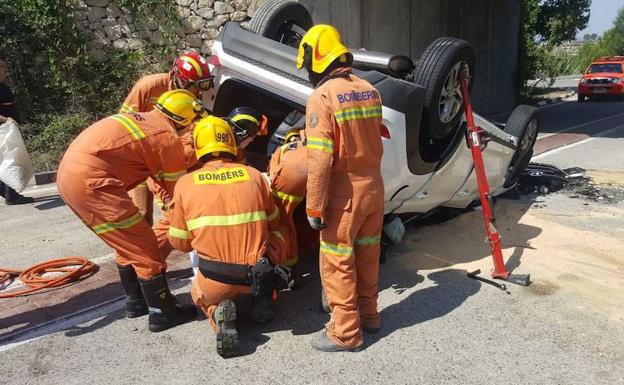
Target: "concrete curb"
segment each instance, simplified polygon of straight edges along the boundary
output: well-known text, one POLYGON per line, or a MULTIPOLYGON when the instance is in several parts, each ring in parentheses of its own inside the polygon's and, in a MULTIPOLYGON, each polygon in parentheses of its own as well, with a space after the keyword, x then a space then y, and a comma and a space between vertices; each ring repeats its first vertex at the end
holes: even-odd
POLYGON ((535 106, 539 107, 543 107, 549 105, 560 103, 565 101, 569 101, 576 97, 576 91, 571 91, 563 96, 547 99, 536 103, 535 106))

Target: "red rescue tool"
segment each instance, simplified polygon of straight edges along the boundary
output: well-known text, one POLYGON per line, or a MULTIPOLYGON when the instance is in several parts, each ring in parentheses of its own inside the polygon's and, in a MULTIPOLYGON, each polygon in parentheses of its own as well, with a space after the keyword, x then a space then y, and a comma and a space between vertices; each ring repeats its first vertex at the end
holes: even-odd
POLYGON ((459 74, 459 78, 461 93, 465 110, 467 129, 467 139, 468 145, 471 150, 475 172, 479 189, 480 201, 481 203, 487 237, 491 249, 494 265, 492 272, 492 278, 505 280, 517 284, 524 286, 528 286, 530 282, 530 275, 526 274, 521 275, 517 274, 510 274, 505 265, 503 258, 501 246, 501 237, 495 225, 496 221, 493 204, 493 197, 490 190, 486 175, 482 153, 482 145, 488 140, 486 131, 481 128, 476 126, 474 119, 467 83, 468 74, 463 67, 459 74))

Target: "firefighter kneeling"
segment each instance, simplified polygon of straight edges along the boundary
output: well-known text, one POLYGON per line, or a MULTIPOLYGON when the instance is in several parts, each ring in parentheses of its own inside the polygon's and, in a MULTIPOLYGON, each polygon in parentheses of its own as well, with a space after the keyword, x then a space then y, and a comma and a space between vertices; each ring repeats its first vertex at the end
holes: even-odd
POLYGON ((258 170, 235 162, 237 150, 234 134, 230 125, 222 119, 210 116, 197 123, 193 133, 193 141, 197 157, 202 164, 202 168, 181 178, 176 187, 170 218, 169 240, 174 247, 183 251, 198 250, 200 272, 193 281, 192 288, 193 300, 205 313, 216 335, 217 351, 222 356, 232 356, 238 352, 238 336, 235 324, 237 309, 235 302, 240 303, 253 297, 252 320, 259 322, 270 321, 274 316, 272 295, 275 290, 286 286, 289 278, 287 269, 278 266, 280 252, 274 250, 270 245, 285 243, 285 235, 279 232, 279 211, 274 202, 267 182, 258 170))

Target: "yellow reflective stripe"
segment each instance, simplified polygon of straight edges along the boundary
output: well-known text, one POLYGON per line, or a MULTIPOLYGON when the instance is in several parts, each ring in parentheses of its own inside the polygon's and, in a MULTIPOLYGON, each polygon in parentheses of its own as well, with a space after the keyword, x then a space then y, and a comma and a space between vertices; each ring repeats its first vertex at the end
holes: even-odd
POLYGON ((357 238, 355 241, 355 245, 358 246, 366 246, 375 245, 379 243, 381 238, 381 236, 369 236, 371 237, 367 237, 357 238))
POLYGON ((149 99, 149 103, 155 105, 158 101, 159 97, 150 97, 149 99))
POLYGON ((135 110, 129 104, 125 103, 123 103, 122 106, 119 111, 121 113, 128 113, 135 112, 135 110))
POLYGON ((116 222, 112 222, 104 223, 97 225, 91 227, 96 234, 99 235, 115 230, 122 229, 126 229, 131 227, 137 224, 143 220, 143 216, 138 212, 130 217, 124 220, 116 222))
POLYGON ((280 231, 276 230, 274 231, 270 231, 270 235, 271 234, 275 236, 281 240, 281 241, 285 242, 285 239, 283 235, 280 231))
POLYGON ((188 231, 170 226, 169 229, 168 234, 173 237, 180 239, 187 240, 192 238, 192 235, 190 231, 188 231))
POLYGON ((250 115, 246 114, 239 114, 234 117, 234 118, 230 119, 234 122, 238 122, 239 120, 243 120, 243 119, 251 121, 258 125, 260 125, 260 122, 254 117, 250 115))
POLYGON ((200 78, 203 76, 202 70, 199 64, 196 60, 189 56, 181 56, 180 58, 181 60, 185 60, 191 64, 193 66, 197 73, 200 78))
POLYGON ((322 252, 339 256, 353 256, 353 247, 349 246, 341 246, 321 241, 320 244, 320 251, 322 252))
POLYGON ((123 125, 130 133, 135 140, 140 140, 146 137, 145 133, 140 129, 138 125, 131 120, 124 116, 119 114, 117 114, 110 117, 123 125))
POLYGON ((269 222, 279 217, 279 210, 277 206, 276 206, 273 211, 268 217, 267 219, 269 222))
POLYGON ((306 146, 310 149, 314 149, 322 151, 329 153, 333 153, 334 146, 334 142, 333 140, 317 137, 307 137, 306 142, 306 146))
POLYGON ((334 113, 334 115, 338 123, 341 123, 348 120, 364 119, 382 116, 382 110, 381 106, 373 106, 369 107, 359 107, 339 110, 334 113))
POLYGON ((217 216, 204 216, 188 220, 186 223, 189 231, 208 226, 229 226, 268 220, 265 211, 257 211, 255 212, 251 212, 233 215, 217 216))
POLYGON ((289 194, 273 189, 272 191, 272 195, 278 198, 283 201, 291 202, 299 202, 303 200, 304 198, 300 196, 289 194))
POLYGON ((186 170, 180 170, 182 171, 172 172, 163 172, 158 175, 164 180, 167 181, 176 181, 186 174, 186 170))

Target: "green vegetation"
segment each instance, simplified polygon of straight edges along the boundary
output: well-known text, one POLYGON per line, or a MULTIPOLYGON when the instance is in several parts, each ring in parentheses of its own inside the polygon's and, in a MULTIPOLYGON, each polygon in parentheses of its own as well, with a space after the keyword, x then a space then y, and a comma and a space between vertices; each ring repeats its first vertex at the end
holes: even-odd
POLYGON ((517 84, 520 91, 526 91, 527 81, 536 78, 551 78, 558 75, 577 72, 580 68, 576 59, 553 53, 554 47, 565 41, 573 40, 579 31, 585 28, 589 19, 589 10, 592 0, 521 0, 520 26, 520 41, 517 84))
POLYGON ((603 56, 624 55, 624 8, 620 8, 614 21, 614 27, 605 32, 601 38, 597 39, 593 42, 585 44, 581 50, 578 60, 580 68, 585 69, 596 57, 603 56))
POLYGON ((76 10, 72 8, 73 0, 0 0, 0 56, 10 63, 12 85, 24 124, 20 127, 37 170, 54 169, 67 146, 78 133, 92 122, 117 111, 127 92, 141 75, 166 70, 170 65, 174 50, 175 27, 176 19, 173 3, 159 0, 116 0, 117 5, 131 9, 134 15, 158 21, 159 28, 165 40, 165 45, 148 47, 140 51, 127 51, 104 48, 105 60, 101 61, 88 53, 85 38, 79 29, 74 17, 76 10))

